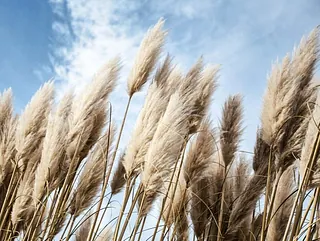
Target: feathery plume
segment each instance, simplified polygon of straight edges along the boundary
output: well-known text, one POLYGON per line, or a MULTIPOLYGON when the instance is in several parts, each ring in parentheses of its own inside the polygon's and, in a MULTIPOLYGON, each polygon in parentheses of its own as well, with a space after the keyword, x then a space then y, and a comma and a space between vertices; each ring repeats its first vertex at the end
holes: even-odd
POLYGON ((168 77, 166 84, 162 87, 165 94, 166 92, 168 96, 170 96, 177 90, 178 90, 180 85, 183 81, 183 76, 181 70, 180 70, 176 67, 174 68, 173 68, 168 77))
MULTIPOLYGON (((153 81, 156 82, 157 86, 161 89, 165 89, 168 85, 167 81, 169 77, 174 69, 174 67, 172 67, 172 59, 168 53, 164 61, 160 67, 157 70, 155 74, 154 79, 153 81)), ((164 91, 164 93, 168 93, 166 92, 164 91)))
POLYGON ((6 124, 4 130, 1 137, 0 146, 0 187, 13 170, 13 162, 16 153, 15 146, 15 135, 17 123, 17 118, 13 117, 6 124))
POLYGON ((242 192, 244 191, 249 179, 249 166, 248 161, 244 155, 240 155, 239 159, 235 163, 235 165, 232 176, 233 176, 233 185, 234 189, 233 191, 233 195, 235 199, 241 196, 242 195, 246 195, 242 192))
POLYGON ((39 148, 32 156, 29 160, 30 160, 25 171, 25 173, 23 177, 18 185, 19 185, 14 203, 13 204, 11 218, 13 225, 18 225, 19 228, 22 228, 22 225, 27 222, 31 215, 35 211, 33 206, 31 205, 32 199, 32 195, 34 184, 35 174, 34 176, 35 169, 35 165, 32 165, 37 162, 31 159, 39 159, 41 154, 39 148))
POLYGON ((294 195, 291 194, 294 190, 294 181, 293 179, 294 171, 292 167, 286 170, 282 175, 279 181, 277 192, 277 195, 275 196, 274 207, 271 221, 268 228, 267 235, 267 240, 274 241, 278 241, 282 240, 290 214, 292 207, 294 199, 294 195))
MULTIPOLYGON (((192 109, 192 110, 188 119, 189 125, 189 134, 192 134, 196 132, 196 128, 195 124, 197 124, 201 123, 202 119, 203 118, 196 118, 199 117, 196 110, 199 110, 199 107, 195 105, 199 103, 196 102, 199 101, 201 97, 203 91, 205 94, 205 89, 201 89, 200 84, 200 78, 202 77, 203 65, 203 59, 204 58, 200 57, 197 62, 193 65, 181 82, 181 83, 178 87, 177 92, 181 94, 180 95, 184 97, 189 97, 184 99, 185 103, 185 105, 192 109)), ((206 81, 201 82, 205 84, 206 81)), ((204 79, 208 81, 208 78, 204 79)))
MULTIPOLYGON (((203 59, 201 56, 197 61, 190 69, 182 81, 178 88, 179 94, 180 92, 182 96, 186 96, 191 95, 199 96, 199 93, 195 94, 195 90, 199 91, 199 89, 197 87, 199 83, 199 78, 200 80, 203 69, 203 59)), ((191 98, 190 101, 192 101, 192 105, 196 104, 195 103, 195 98, 191 98)))
POLYGON ((105 101, 100 101, 102 102, 98 104, 96 109, 92 117, 92 126, 91 133, 84 146, 79 154, 80 160, 84 159, 88 154, 91 149, 97 141, 101 135, 103 127, 105 126, 107 117, 108 111, 106 107, 105 101))
MULTIPOLYGON (((35 213, 36 209, 32 204, 32 196, 34 184, 35 176, 35 170, 41 158, 41 152, 43 143, 41 141, 38 148, 34 150, 34 151, 28 158, 27 167, 24 171, 23 175, 16 175, 17 180, 14 180, 14 185, 18 185, 17 193, 10 193, 12 195, 16 194, 15 197, 12 208, 11 219, 12 223, 16 226, 17 231, 21 230, 25 230, 31 224, 35 231, 35 232, 39 231, 33 223, 28 223, 35 217, 34 219, 41 218, 39 213, 35 213)), ((10 195, 8 192, 7 195, 10 195)))
POLYGON ((126 172, 124 167, 123 162, 125 155, 125 153, 122 153, 122 154, 119 161, 111 182, 111 188, 112 194, 116 194, 120 192, 122 188, 125 184, 126 180, 125 176, 126 172))
POLYGON ((266 162, 256 171, 255 175, 251 177, 243 192, 246 195, 240 195, 238 199, 237 198, 235 202, 230 216, 229 227, 228 229, 229 235, 236 231, 241 227, 242 227, 244 223, 247 219, 252 213, 256 206, 256 204, 262 194, 263 191, 266 186, 267 182, 266 172, 268 168, 268 162, 266 162))
POLYGON ((211 206, 210 207, 211 214, 210 219, 210 224, 209 228, 208 233, 209 238, 215 238, 219 236, 219 232, 223 237, 226 232, 231 211, 233 207, 234 197, 235 192, 234 181, 234 174, 231 168, 225 169, 223 160, 221 158, 221 154, 216 151, 214 161, 210 167, 212 171, 212 175, 209 179, 210 184, 209 189, 212 193, 210 197, 211 206))
POLYGON ((221 164, 217 163, 217 152, 215 140, 215 132, 210 127, 210 123, 209 119, 205 119, 200 127, 196 140, 192 143, 186 158, 186 163, 184 173, 185 178, 187 182, 187 185, 191 187, 191 217, 196 235, 199 239, 203 239, 210 220, 212 220, 212 226, 210 229, 210 237, 216 237, 217 228, 218 216, 217 210, 214 208, 218 209, 223 177, 221 170, 221 164))
POLYGON ((144 105, 138 117, 134 131, 128 145, 126 154, 123 160, 123 165, 126 171, 127 177, 130 178, 134 176, 139 174, 143 166, 145 156, 152 140, 158 125, 158 123, 166 108, 170 97, 166 92, 165 94, 163 87, 167 86, 167 79, 171 71, 170 60, 168 57, 163 64, 158 70, 153 83, 150 85, 145 101, 144 105))
POLYGON ((35 184, 34 188, 33 197, 35 201, 41 200, 44 194, 47 190, 45 188, 46 183, 48 183, 49 193, 58 186, 55 183, 63 171, 61 169, 65 164, 63 163, 65 158, 65 138, 68 132, 68 118, 71 107, 73 95, 70 93, 66 93, 63 97, 57 107, 56 111, 51 113, 49 116, 48 124, 43 146, 41 160, 37 168, 35 178, 35 184))
POLYGON ((92 110, 94 104, 99 102, 102 100, 106 100, 110 93, 112 92, 116 85, 116 80, 118 79, 120 68, 120 57, 116 57, 110 60, 99 69, 94 76, 92 80, 82 92, 82 93, 78 95, 73 104, 72 113, 73 111, 73 122, 77 121, 83 117, 90 114, 92 110))
POLYGON ((277 156, 276 163, 277 168, 281 168, 283 171, 293 163, 295 159, 294 156, 299 156, 301 143, 306 130, 305 118, 309 116, 309 112, 308 103, 314 100, 315 92, 312 82, 314 71, 318 56, 318 30, 316 29, 305 39, 303 38, 299 46, 294 52, 291 62, 289 57, 285 58, 281 67, 276 66, 273 70, 269 78, 268 89, 264 101, 264 105, 262 113, 262 137, 275 151, 277 156))
POLYGON ((144 187, 146 198, 143 206, 141 210, 145 216, 149 211, 153 202, 163 187, 163 183, 165 183, 173 169, 174 165, 178 159, 184 142, 188 132, 186 120, 189 114, 188 108, 186 108, 182 98, 178 93, 174 93, 171 97, 166 110, 163 116, 159 122, 159 124, 146 156, 146 160, 144 169, 142 173, 141 181, 144 187))
MULTIPOLYGON (((191 218, 193 225, 194 231, 198 239, 204 238, 204 234, 207 226, 212 215, 211 208, 215 200, 213 198, 216 193, 211 193, 211 187, 212 183, 209 178, 203 178, 197 182, 192 185, 191 192, 191 208, 190 212, 191 218)), ((218 219, 215 220, 218 222, 218 219)))
MULTIPOLYGON (((235 201, 231 212, 227 234, 231 236, 235 235, 239 229, 244 226, 247 221, 251 216, 256 206, 256 204, 262 194, 265 187, 267 183, 267 177, 269 157, 272 164, 274 162, 274 158, 271 156, 270 158, 270 148, 268 144, 262 139, 259 130, 258 130, 253 160, 253 167, 255 172, 253 176, 249 179, 247 184, 243 192, 246 195, 240 195, 235 201)), ((273 174, 273 167, 271 164, 272 172, 273 174)))
POLYGON ((15 151, 15 135, 17 120, 17 118, 13 116, 12 95, 11 89, 5 91, 0 97, 0 111, 1 115, 0 120, 0 187, 4 181, 12 170, 13 169, 12 160, 14 159, 15 151))
POLYGON ((135 92, 140 91, 142 87, 146 82, 156 63, 160 55, 161 51, 163 45, 165 40, 166 32, 162 30, 164 24, 164 20, 160 19, 156 25, 151 29, 147 33, 141 43, 140 47, 130 74, 129 75, 127 84, 128 86, 128 93, 131 97, 135 92))
POLYGON ((53 83, 51 81, 44 84, 37 92, 32 98, 21 115, 18 121, 15 140, 16 144, 17 156, 17 162, 19 166, 22 170, 26 168, 27 161, 29 156, 37 149, 45 134, 48 117, 50 111, 53 98, 54 94, 53 83))
POLYGON ((150 86, 147 98, 138 118, 135 128, 134 132, 130 141, 127 148, 127 152, 124 158, 123 164, 125 168, 128 178, 138 174, 140 171, 144 162, 144 158, 152 140, 157 128, 157 124, 166 107, 166 100, 162 96, 162 92, 158 91, 155 82, 150 86))
POLYGON ((10 89, 6 90, 1 94, 0 95, 0 114, 1 112, 0 121, 0 136, 4 131, 5 126, 6 128, 6 123, 11 119, 13 114, 13 110, 12 99, 13 99, 12 94, 12 90, 9 88, 10 89))
POLYGON ((234 96, 230 96, 224 105, 223 109, 221 125, 220 143, 221 149, 221 153, 225 166, 228 166, 233 160, 238 149, 240 138, 243 130, 241 128, 243 112, 242 103, 242 98, 239 94, 234 96))
POLYGON ((70 131, 66 138, 67 154, 70 159, 77 157, 81 154, 82 159, 84 150, 89 151, 88 145, 93 145, 94 143, 93 138, 97 138, 97 134, 103 127, 100 121, 101 115, 105 110, 106 101, 109 95, 115 86, 115 81, 117 80, 120 68, 119 65, 119 58, 114 58, 101 68, 88 86, 78 97, 74 99, 71 111, 73 115, 70 121, 70 131), (97 129, 97 120, 99 124, 97 129))
POLYGON ((275 134, 274 125, 274 119, 277 113, 275 109, 276 106, 283 102, 283 96, 280 95, 289 91, 290 86, 289 77, 290 59, 289 55, 286 55, 281 64, 273 64, 270 76, 268 78, 268 83, 266 92, 264 98, 263 103, 263 107, 261 117, 261 136, 267 144, 271 145, 274 138, 274 132, 275 134), (281 88, 285 89, 280 93, 281 88))
POLYGON ((317 99, 310 119, 308 123, 307 129, 304 142, 301 153, 301 158, 299 162, 300 175, 303 176, 306 170, 309 159, 313 156, 311 155, 315 155, 315 159, 316 161, 314 166, 310 168, 311 172, 310 183, 310 187, 312 186, 316 186, 320 184, 320 179, 319 164, 319 150, 316 154, 314 150, 313 152, 313 147, 316 139, 319 132, 320 116, 320 94, 318 93, 317 99))
MULTIPOLYGON (((242 196, 247 194, 244 192, 249 180, 250 176, 249 163, 245 155, 241 154, 232 164, 231 169, 227 176, 226 183, 226 196, 225 200, 227 208, 223 211, 225 212, 223 220, 226 220, 222 228, 224 235, 228 225, 228 221, 234 205, 233 206, 234 201, 242 196)), ((238 231, 233 234, 235 239, 238 238, 237 240, 247 240, 250 234, 249 229, 250 231, 250 226, 252 217, 248 215, 244 220, 241 226, 239 226, 238 231)))
POLYGON ((184 172, 184 177, 188 186, 196 183, 205 176, 209 168, 213 161, 213 156, 216 151, 215 138, 215 132, 211 128, 211 123, 209 119, 205 119, 202 123, 196 138, 191 144, 190 148, 187 154, 185 163, 184 172))
POLYGON ((207 113, 212 97, 213 94, 217 88, 217 74, 219 70, 220 69, 216 66, 207 66, 203 71, 198 81, 200 81, 199 82, 196 89, 194 93, 195 97, 194 110, 192 114, 191 112, 190 123, 190 133, 195 133, 198 129, 201 124, 201 122, 204 117, 207 113))
POLYGON ((165 184, 165 188, 168 193, 167 199, 163 198, 163 202, 165 199, 165 203, 163 213, 161 213, 163 219, 168 227, 170 227, 174 222, 180 212, 181 205, 183 201, 187 186, 184 177, 181 175, 178 176, 179 169, 176 169, 173 175, 174 175, 172 182, 170 186, 170 190, 168 190, 169 186, 169 182, 165 184), (170 213, 169 215, 169 211, 170 209, 170 213))
POLYGON ((76 241, 87 241, 88 236, 90 231, 91 225, 91 218, 89 217, 85 217, 86 219, 86 221, 82 223, 79 229, 77 230, 76 235, 76 241))
POLYGON ((256 139, 256 143, 255 143, 253 160, 252 165, 253 170, 256 172, 266 163, 268 162, 268 160, 270 152, 270 147, 262 138, 262 134, 260 128, 257 132, 256 139))
POLYGON ((111 155, 112 144, 114 139, 115 129, 113 125, 111 128, 111 132, 107 131, 107 133, 98 141, 87 162, 79 178, 79 184, 75 190, 71 201, 70 212, 72 215, 79 216, 92 202, 99 189, 100 184, 102 183, 105 169, 104 166, 108 161, 111 155))

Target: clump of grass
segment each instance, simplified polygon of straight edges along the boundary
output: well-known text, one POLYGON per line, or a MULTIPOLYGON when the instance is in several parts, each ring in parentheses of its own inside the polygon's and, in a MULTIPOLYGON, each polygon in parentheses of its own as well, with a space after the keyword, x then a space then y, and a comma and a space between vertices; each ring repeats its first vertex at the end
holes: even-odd
POLYGON ((240 146, 243 129, 243 109, 242 98, 239 94, 228 97, 222 109, 222 119, 216 128, 210 118, 210 105, 218 85, 218 67, 205 63, 201 56, 185 75, 177 69, 170 54, 157 68, 157 63, 162 53, 167 32, 163 30, 164 22, 162 18, 146 35, 141 45, 128 79, 127 89, 128 99, 122 122, 117 129, 112 110, 108 106, 108 97, 115 87, 120 71, 120 59, 114 58, 101 68, 81 93, 66 93, 59 102, 54 103, 54 84, 51 80, 40 88, 20 115, 15 115, 12 102, 13 94, 9 88, 0 95, 0 241, 19 240, 73 240, 82 241, 105 240, 204 240, 208 241, 233 240, 314 240, 320 238, 319 228, 320 198, 319 175, 320 131, 319 92, 313 77, 319 54, 319 34, 317 29, 301 41, 291 57, 288 53, 281 63, 275 64, 268 79, 267 89, 262 105, 261 124, 257 131, 256 142, 253 155, 241 153, 240 146), (151 78, 144 104, 140 112, 128 144, 120 156, 119 145, 131 100, 151 78), (115 208, 113 204, 120 201, 120 207, 115 208), (150 226, 150 217, 156 218, 150 226))

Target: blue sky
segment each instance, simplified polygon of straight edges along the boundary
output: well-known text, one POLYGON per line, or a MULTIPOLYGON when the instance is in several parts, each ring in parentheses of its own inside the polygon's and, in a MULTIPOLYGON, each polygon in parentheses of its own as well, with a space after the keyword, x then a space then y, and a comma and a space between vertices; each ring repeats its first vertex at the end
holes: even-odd
POLYGON ((33 0, 28 2, 28 4, 20 4, 28 1, 7 0, 2 0, 0 3, 0 34, 1 38, 0 51, 1 55, 0 60, 0 74, 1 78, 0 85, 1 90, 12 86, 15 93, 15 102, 18 109, 23 107, 42 82, 35 73, 41 69, 43 64, 48 64, 49 60, 48 55, 52 32, 51 27, 53 19, 53 15, 49 4, 41 0, 33 0))
MULTIPOLYGON (((146 30, 162 16, 167 20, 165 26, 169 31, 165 52, 170 52, 182 69, 186 70, 202 54, 207 63, 221 64, 220 85, 211 109, 211 116, 217 123, 223 101, 230 94, 242 93, 244 97, 246 131, 243 140, 243 150, 251 150, 255 137, 255 132, 259 122, 261 102, 266 83, 266 77, 271 67, 272 62, 290 52, 304 34, 308 33, 320 23, 320 0, 213 0, 152 0, 135 1, 123 0, 112 1, 104 0, 0 0, 0 63, 1 89, 12 87, 14 92, 16 109, 20 111, 41 84, 52 77, 56 79, 58 96, 69 88, 82 89, 99 67, 110 58, 120 54, 124 65, 118 87, 112 96, 116 121, 121 118, 126 98, 126 77, 140 42, 146 30)), ((143 92, 136 96, 129 114, 129 119, 125 132, 123 143, 127 142, 145 93, 143 92)))

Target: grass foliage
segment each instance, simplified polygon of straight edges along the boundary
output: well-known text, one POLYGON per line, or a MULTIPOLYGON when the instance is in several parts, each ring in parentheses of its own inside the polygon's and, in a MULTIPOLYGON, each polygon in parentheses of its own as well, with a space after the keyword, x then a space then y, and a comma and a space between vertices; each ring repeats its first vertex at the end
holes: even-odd
POLYGON ((214 128, 209 115, 209 108, 218 84, 219 67, 205 63, 200 57, 185 75, 176 67, 169 55, 158 65, 167 33, 163 28, 164 22, 162 18, 146 35, 142 42, 128 78, 127 90, 128 100, 122 122, 117 128, 108 100, 120 74, 120 60, 116 58, 111 60, 99 70, 85 89, 79 93, 68 92, 58 102, 54 102, 54 84, 50 81, 44 84, 36 93, 20 115, 16 115, 13 109, 11 89, 5 90, 0 96, 0 241, 19 240, 66 240, 86 241, 101 240, 113 241, 120 240, 200 240, 204 241, 255 240, 281 241, 292 240, 316 240, 320 238, 320 131, 320 97, 314 74, 318 59, 319 43, 318 28, 303 38, 292 54, 288 54, 282 61, 275 63, 269 75, 261 113, 261 123, 257 131, 254 154, 243 154, 239 149, 243 128, 243 104, 241 95, 228 96, 222 109, 221 120, 218 127, 214 128), (119 153, 119 145, 131 101, 144 85, 149 85, 145 100, 124 153, 119 153), (113 201, 119 197, 123 200, 111 219, 107 215, 113 201), (157 213, 151 230, 146 225, 148 217, 157 213))

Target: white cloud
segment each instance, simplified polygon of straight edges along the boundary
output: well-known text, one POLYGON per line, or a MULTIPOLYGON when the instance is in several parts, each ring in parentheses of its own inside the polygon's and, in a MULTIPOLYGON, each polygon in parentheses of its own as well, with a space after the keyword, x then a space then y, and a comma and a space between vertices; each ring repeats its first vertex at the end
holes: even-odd
POLYGON ((128 38, 124 30, 123 26, 116 24, 112 24, 114 14, 113 6, 110 2, 102 1, 69 0, 65 3, 53 3, 53 9, 60 9, 68 14, 64 19, 53 23, 53 30, 57 37, 67 37, 69 34, 69 39, 65 39, 67 43, 72 40, 70 45, 66 45, 54 46, 54 55, 58 57, 52 66, 60 72, 59 77, 64 80, 68 80, 63 84, 78 86, 89 80, 95 71, 107 60, 119 54, 125 53, 126 57, 132 58, 138 42, 135 40, 136 36, 128 38), (68 9, 63 9, 60 5, 66 5, 68 9), (66 69, 61 72, 60 68, 66 69))
POLYGON ((199 19, 204 18, 208 18, 212 12, 212 9, 219 5, 222 1, 220 0, 214 0, 216 1, 208 0, 204 0, 200 2, 192 0, 178 0, 174 1, 170 0, 165 0, 161 1, 151 1, 151 7, 155 10, 165 15, 171 14, 176 16, 177 17, 185 18, 191 20, 197 18, 199 19))

